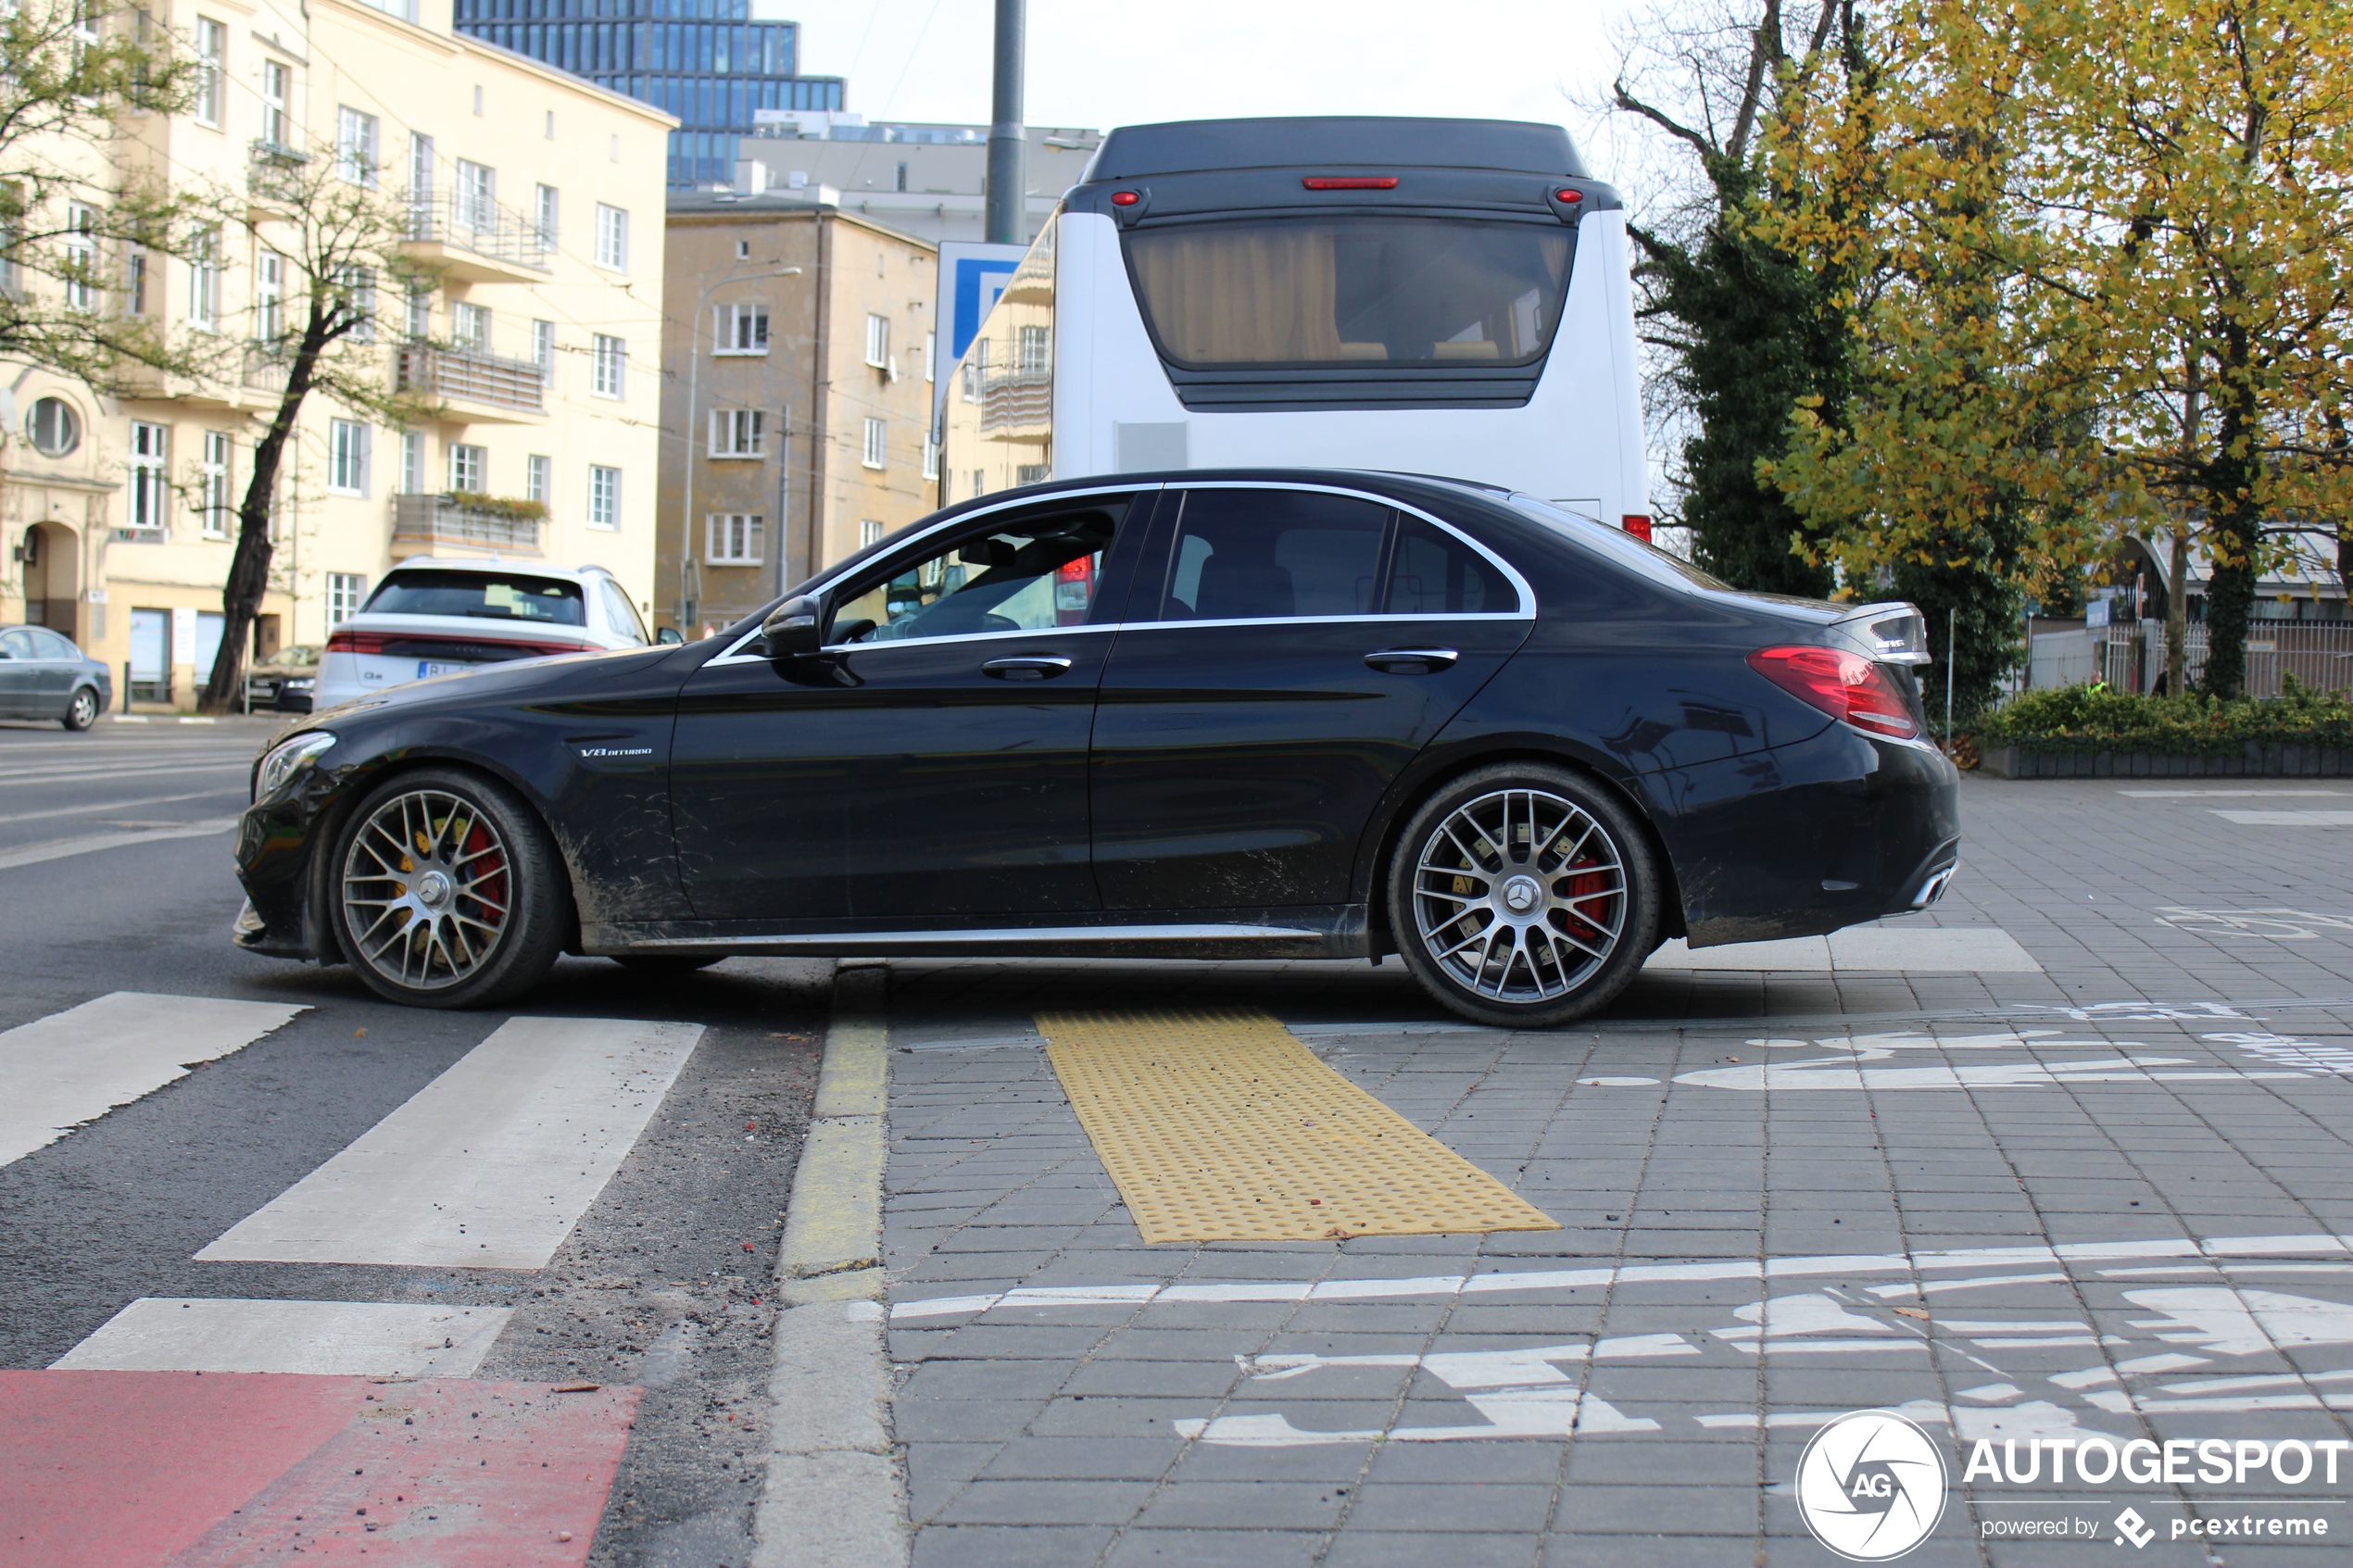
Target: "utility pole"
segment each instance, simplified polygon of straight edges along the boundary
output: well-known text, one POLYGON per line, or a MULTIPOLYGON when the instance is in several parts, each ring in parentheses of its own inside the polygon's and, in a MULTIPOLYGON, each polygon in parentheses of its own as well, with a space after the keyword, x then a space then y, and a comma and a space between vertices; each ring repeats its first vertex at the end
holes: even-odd
POLYGON ((1026 46, 1026 0, 996 0, 992 120, 988 146, 985 241, 993 244, 1026 245, 1026 131, 1024 123, 1024 79, 1026 46))

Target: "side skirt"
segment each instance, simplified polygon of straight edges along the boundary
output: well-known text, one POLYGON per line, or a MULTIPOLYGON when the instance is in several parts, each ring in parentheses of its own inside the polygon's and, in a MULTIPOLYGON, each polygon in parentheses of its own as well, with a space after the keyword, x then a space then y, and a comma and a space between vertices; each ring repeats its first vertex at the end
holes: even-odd
POLYGON ((1199 911, 1182 920, 1152 920, 1126 912, 1092 918, 1065 915, 1002 924, 962 926, 907 922, 676 922, 584 923, 580 947, 585 955, 709 954, 715 951, 747 956, 1145 958, 1176 959, 1359 959, 1372 954, 1365 906, 1341 905, 1266 909, 1199 911))

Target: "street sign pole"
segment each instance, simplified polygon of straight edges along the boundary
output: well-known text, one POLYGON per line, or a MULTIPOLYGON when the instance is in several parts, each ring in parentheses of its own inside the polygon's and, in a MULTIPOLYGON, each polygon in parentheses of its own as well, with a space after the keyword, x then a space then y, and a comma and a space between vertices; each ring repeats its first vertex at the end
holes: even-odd
POLYGON ((1024 99, 1026 0, 996 0, 992 120, 988 146, 984 240, 992 244, 1021 245, 1026 243, 1024 99))

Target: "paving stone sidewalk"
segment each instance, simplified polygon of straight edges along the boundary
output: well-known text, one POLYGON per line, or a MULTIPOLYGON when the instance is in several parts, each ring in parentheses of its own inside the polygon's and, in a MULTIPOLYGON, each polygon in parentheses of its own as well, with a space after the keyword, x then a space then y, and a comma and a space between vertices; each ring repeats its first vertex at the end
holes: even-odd
MULTIPOLYGON (((1683 1564, 1835 1562, 1801 1523, 1790 1488, 1801 1447, 1831 1415, 1873 1406, 1902 1411, 1938 1438, 2346 1440, 2353 1382, 2353 830, 2237 822, 2220 810, 2343 807, 2353 788, 2228 780, 2333 797, 2152 794, 2164 781, 1993 781, 1966 780, 1964 874, 1935 912, 1894 924, 1999 925, 2045 965, 2044 974, 1648 972, 1604 1021, 1543 1035, 1461 1027, 1388 966, 896 963, 886 1252, 918 1564, 1683 1564), (1036 1009, 1214 1002, 1266 1008, 1341 1073, 1560 1221, 1558 1232, 1145 1248, 1038 1048, 1036 1009)), ((2129 1501, 2161 1532, 2136 1562, 2341 1562, 2353 1461, 2335 1486, 2093 1487, 2110 1515, 2129 1501), (2332 1519, 2331 1541, 2233 1545, 2221 1557, 2163 1533, 2188 1510, 2254 1504, 2332 1519)), ((2074 1562, 2111 1542, 1984 1540, 1986 1524, 2086 1495, 2040 1484, 1955 1486, 1938 1531, 1906 1563, 2074 1562)))

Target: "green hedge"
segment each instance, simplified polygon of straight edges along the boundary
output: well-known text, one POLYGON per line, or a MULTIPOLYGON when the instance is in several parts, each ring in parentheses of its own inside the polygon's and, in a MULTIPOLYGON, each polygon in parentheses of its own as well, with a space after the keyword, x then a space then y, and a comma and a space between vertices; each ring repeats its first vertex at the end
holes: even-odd
POLYGON ((2146 696, 2116 692, 2101 683, 2025 692, 1987 717, 1977 731, 1980 748, 2018 746, 2050 751, 2135 751, 2163 754, 2236 755, 2249 743, 2345 746, 2353 744, 2353 704, 2345 694, 2314 692, 2286 676, 2281 697, 2220 699, 2195 694, 2174 696, 2146 696))

